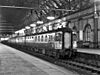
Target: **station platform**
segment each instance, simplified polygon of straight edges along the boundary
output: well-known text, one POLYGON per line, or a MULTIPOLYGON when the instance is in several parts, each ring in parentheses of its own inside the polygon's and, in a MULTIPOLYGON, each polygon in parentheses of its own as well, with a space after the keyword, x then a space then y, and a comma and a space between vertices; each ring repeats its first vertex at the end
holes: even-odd
POLYGON ((27 54, 18 50, 2 44, 0 44, 0 75, 80 75, 75 72, 73 72, 62 67, 55 65, 43 60, 33 56, 27 54))
POLYGON ((78 53, 79 52, 91 54, 95 54, 100 55, 100 49, 95 49, 83 48, 77 48, 78 53))

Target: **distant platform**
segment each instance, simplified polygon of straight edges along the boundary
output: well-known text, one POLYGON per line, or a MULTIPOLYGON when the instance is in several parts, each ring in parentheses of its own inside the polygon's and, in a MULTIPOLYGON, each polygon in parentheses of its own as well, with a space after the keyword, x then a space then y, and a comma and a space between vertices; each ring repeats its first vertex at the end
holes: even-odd
POLYGON ((79 52, 92 54, 96 54, 100 55, 100 49, 90 49, 86 48, 88 49, 84 48, 86 49, 81 48, 77 48, 78 53, 79 52))

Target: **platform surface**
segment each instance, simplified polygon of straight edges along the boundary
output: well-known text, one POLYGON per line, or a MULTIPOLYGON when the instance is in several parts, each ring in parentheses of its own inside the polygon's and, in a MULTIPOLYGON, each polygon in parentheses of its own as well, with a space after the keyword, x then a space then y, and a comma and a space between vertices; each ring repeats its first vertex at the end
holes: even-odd
POLYGON ((83 48, 77 48, 77 51, 80 52, 84 53, 95 54, 100 55, 100 49, 95 49, 83 48))
POLYGON ((72 72, 62 67, 60 67, 56 65, 50 63, 42 60, 38 58, 34 57, 22 52, 15 49, 2 44, 0 44, 0 75, 79 75, 75 72, 72 72))

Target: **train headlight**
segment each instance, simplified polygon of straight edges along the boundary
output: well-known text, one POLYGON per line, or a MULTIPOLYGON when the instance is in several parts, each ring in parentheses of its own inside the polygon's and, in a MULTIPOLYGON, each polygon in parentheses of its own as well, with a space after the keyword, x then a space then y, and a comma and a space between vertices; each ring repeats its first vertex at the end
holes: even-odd
POLYGON ((77 48, 77 41, 73 41, 73 48, 77 48))

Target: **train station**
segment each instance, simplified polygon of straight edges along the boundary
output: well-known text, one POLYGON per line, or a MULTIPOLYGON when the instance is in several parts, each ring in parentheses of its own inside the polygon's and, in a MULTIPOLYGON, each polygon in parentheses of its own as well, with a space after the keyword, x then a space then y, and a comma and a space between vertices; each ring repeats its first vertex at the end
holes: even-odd
POLYGON ((99 26, 100 20, 100 0, 0 0, 0 75, 100 75, 100 24, 99 26))

